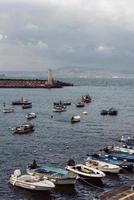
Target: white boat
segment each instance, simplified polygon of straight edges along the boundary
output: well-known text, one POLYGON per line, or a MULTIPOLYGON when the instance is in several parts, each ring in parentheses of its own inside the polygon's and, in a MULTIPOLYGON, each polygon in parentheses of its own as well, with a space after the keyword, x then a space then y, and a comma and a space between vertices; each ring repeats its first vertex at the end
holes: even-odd
POLYGON ((87 115, 89 113, 87 111, 83 111, 82 113, 83 115, 87 115))
POLYGON ((26 116, 27 119, 31 119, 36 118, 36 114, 32 112, 30 114, 29 112, 26 116))
POLYGON ((80 122, 80 116, 78 115, 76 116, 72 116, 71 121, 72 123, 79 122, 80 122))
POLYGON ((62 112, 66 111, 66 107, 64 106, 54 106, 53 108, 53 112, 62 112))
POLYGON ((81 164, 77 164, 75 165, 68 165, 66 168, 66 169, 79 175, 79 177, 82 177, 88 179, 94 179, 94 180, 103 178, 104 176, 105 178, 105 174, 101 171, 92 167, 89 167, 85 165, 81 164))
POLYGON ((18 169, 14 171, 14 174, 12 174, 9 180, 10 183, 14 186, 16 186, 30 190, 43 191, 48 191, 52 190, 55 186, 54 183, 48 180, 45 180, 45 179, 38 176, 25 175, 21 175, 21 171, 18 169))
POLYGON ((86 162, 85 163, 86 166, 95 168, 96 169, 100 170, 106 173, 111 173, 118 174, 120 172, 121 168, 119 166, 108 163, 101 161, 95 160, 88 158, 86 162))
POLYGON ((11 107, 4 107, 3 109, 3 113, 10 113, 14 112, 14 109, 11 107))
POLYGON ((71 185, 75 184, 75 183, 77 179, 77 174, 72 172, 70 172, 64 169, 58 168, 51 166, 49 166, 45 164, 35 165, 35 162, 33 166, 33 164, 28 167, 27 169, 27 173, 31 175, 35 175, 35 174, 40 176, 40 175, 45 177, 45 178, 49 180, 54 181, 54 184, 57 185, 71 185))
POLYGON ((114 146, 113 148, 112 146, 112 150, 115 152, 119 152, 131 154, 134 154, 134 149, 131 149, 123 147, 114 146))

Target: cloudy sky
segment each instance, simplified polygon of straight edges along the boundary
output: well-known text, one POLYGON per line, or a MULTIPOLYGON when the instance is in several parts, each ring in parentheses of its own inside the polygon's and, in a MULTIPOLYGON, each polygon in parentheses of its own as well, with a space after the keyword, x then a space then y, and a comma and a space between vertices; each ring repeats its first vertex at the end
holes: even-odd
POLYGON ((0 70, 16 70, 41 71, 50 68, 55 69, 65 67, 78 67, 82 66, 88 68, 96 69, 100 68, 109 69, 134 69, 134 1, 132 0, 37 0, 0 0, 0 70))

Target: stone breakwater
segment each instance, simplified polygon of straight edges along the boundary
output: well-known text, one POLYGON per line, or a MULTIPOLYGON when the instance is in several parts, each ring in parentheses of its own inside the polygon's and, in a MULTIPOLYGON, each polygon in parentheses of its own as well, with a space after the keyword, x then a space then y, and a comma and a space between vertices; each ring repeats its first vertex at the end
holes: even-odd
POLYGON ((73 84, 65 82, 58 81, 54 80, 52 84, 48 84, 48 81, 47 80, 33 79, 0 79, 0 88, 61 88, 65 86, 73 86, 73 84))

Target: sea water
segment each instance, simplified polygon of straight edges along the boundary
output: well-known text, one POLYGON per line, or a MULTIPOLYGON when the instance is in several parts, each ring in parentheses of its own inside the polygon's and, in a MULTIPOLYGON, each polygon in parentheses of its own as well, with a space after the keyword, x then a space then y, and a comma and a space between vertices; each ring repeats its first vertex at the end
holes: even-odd
POLYGON ((45 163, 52 166, 64 168, 70 158, 74 159, 77 163, 83 163, 87 156, 87 154, 91 154, 109 145, 115 144, 119 145, 118 141, 122 135, 128 136, 130 135, 134 135, 134 79, 102 79, 96 78, 92 79, 73 79, 74 87, 67 87, 60 89, 0 89, 0 173, 0 200, 46 200, 50 199, 63 200, 88 200, 93 199, 94 196, 101 194, 101 192, 108 190, 134 179, 134 174, 121 174, 117 176, 110 175, 103 179, 104 186, 100 188, 92 186, 83 182, 78 181, 74 187, 61 187, 53 191, 49 194, 28 192, 22 189, 14 188, 8 183, 10 174, 16 169, 21 169, 22 173, 25 173, 27 165, 34 159, 40 163, 45 163), (31 121, 35 126, 35 130, 34 132, 22 135, 12 134, 10 128, 21 124, 27 122, 25 115, 29 112, 36 112, 37 118, 31 121), (19 106, 14 106, 15 112, 7 114, 2 113, 3 103, 10 106, 12 101, 20 99, 23 96, 27 97, 33 104, 33 108, 24 110, 19 106), (67 107, 67 112, 57 113, 52 112, 53 102, 60 100, 71 101, 72 105, 67 107), (81 96, 86 94, 89 94, 92 98, 92 103, 88 104, 83 108, 76 108, 75 104, 79 101, 81 96), (118 111, 118 116, 101 116, 100 113, 102 109, 108 109, 112 107, 116 108, 118 111), (81 123, 71 124, 70 120, 73 115, 81 115, 81 123), (82 115, 82 111, 87 111, 89 115, 82 115))

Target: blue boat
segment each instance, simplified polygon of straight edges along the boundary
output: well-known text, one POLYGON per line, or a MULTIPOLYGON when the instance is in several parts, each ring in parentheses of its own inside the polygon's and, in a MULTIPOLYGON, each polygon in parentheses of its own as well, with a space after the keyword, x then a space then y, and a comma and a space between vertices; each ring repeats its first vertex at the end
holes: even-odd
POLYGON ((93 158, 91 159, 103 161, 108 163, 120 166, 123 170, 128 171, 133 173, 134 167, 134 163, 129 162, 125 161, 118 160, 116 157, 114 157, 107 155, 94 154, 89 157, 93 158))
POLYGON ((63 169, 54 167, 52 166, 48 166, 44 164, 39 164, 41 165, 37 165, 33 167, 33 165, 30 165, 27 170, 27 173, 31 175, 41 175, 50 180, 54 182, 54 184, 59 185, 70 185, 75 184, 77 178, 77 174, 63 169))

